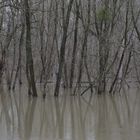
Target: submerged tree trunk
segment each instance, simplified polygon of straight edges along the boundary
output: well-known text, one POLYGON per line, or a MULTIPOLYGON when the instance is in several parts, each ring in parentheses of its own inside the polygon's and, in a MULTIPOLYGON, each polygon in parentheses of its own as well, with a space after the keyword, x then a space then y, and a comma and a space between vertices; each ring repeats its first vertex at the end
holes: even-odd
POLYGON ((30 12, 28 0, 25 0, 25 9, 26 25, 26 73, 29 86, 29 94, 32 94, 33 97, 37 97, 37 93, 35 81, 34 74, 33 60, 32 55, 31 39, 31 29, 30 16, 30 12))
POLYGON ((68 7, 66 18, 66 21, 64 18, 64 22, 65 20, 63 27, 64 25, 63 30, 63 35, 61 44, 60 53, 59 68, 57 76, 56 84, 54 94, 54 96, 58 96, 59 95, 60 81, 61 83, 62 72, 65 60, 65 51, 66 45, 67 35, 69 22, 70 16, 71 11, 73 3, 74 0, 70 0, 68 7))
MULTIPOLYGON (((125 24, 124 35, 124 42, 123 46, 124 44, 123 52, 122 52, 118 67, 115 77, 110 87, 109 92, 109 93, 113 93, 114 92, 114 88, 117 82, 118 78, 122 80, 123 76, 121 70, 123 68, 123 64, 125 56, 126 50, 128 47, 129 43, 127 42, 129 42, 128 37, 128 33, 129 29, 128 31, 129 22, 128 18, 129 12, 129 8, 130 4, 128 0, 126 6, 125 20, 125 24), (119 78, 119 74, 121 73, 121 75, 119 78)), ((129 62, 130 57, 128 60, 129 62)))
POLYGON ((98 94, 101 94, 105 92, 106 90, 106 69, 107 59, 106 61, 107 55, 107 50, 108 52, 107 48, 106 44, 107 45, 105 40, 104 37, 100 40, 99 41, 99 70, 98 85, 98 94))
POLYGON ((79 17, 79 7, 77 3, 76 4, 76 16, 75 23, 74 38, 74 43, 72 55, 71 65, 70 78, 70 88, 72 88, 73 84, 74 75, 75 69, 75 63, 76 55, 77 43, 78 39, 77 41, 78 31, 79 17))
POLYGON ((16 85, 17 78, 19 78, 19 84, 21 85, 22 84, 21 75, 21 63, 22 55, 21 51, 22 53, 22 48, 24 40, 24 38, 25 26, 23 22, 22 24, 22 28, 20 36, 19 49, 18 47, 19 51, 18 49, 19 53, 18 64, 17 65, 16 72, 13 84, 13 91, 15 89, 15 85, 16 85))

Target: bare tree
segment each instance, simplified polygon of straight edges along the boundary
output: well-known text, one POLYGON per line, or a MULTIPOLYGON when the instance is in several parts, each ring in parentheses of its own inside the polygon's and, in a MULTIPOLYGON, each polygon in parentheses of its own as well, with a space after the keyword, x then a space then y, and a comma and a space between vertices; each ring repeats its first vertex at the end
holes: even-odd
POLYGON ((28 82, 29 88, 28 94, 31 95, 31 93, 33 97, 36 97, 37 95, 36 85, 35 82, 33 62, 32 52, 31 41, 31 24, 30 9, 28 0, 23 1, 25 2, 25 10, 26 26, 26 73, 28 82))
POLYGON ((73 3, 74 0, 70 0, 69 3, 67 12, 66 17, 67 18, 62 20, 64 20, 63 27, 63 33, 61 45, 60 52, 60 53, 59 68, 57 76, 56 84, 55 88, 54 95, 57 96, 59 95, 59 91, 61 79, 63 67, 65 60, 65 52, 67 37, 68 28, 69 24, 70 15, 73 3))

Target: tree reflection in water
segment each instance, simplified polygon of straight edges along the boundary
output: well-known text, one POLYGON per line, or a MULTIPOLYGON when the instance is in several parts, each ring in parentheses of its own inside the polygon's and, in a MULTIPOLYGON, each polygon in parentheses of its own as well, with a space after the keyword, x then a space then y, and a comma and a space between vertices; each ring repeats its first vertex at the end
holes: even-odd
POLYGON ((55 98, 51 96, 49 96, 44 100, 40 98, 36 99, 30 99, 23 93, 23 89, 15 91, 18 93, 9 93, 0 86, 1 93, 0 91, 0 140, 133 140, 139 140, 140 136, 140 95, 137 91, 124 92, 120 95, 116 95, 112 96, 108 95, 101 95, 103 96, 95 95, 82 97, 60 96, 59 98, 55 98))

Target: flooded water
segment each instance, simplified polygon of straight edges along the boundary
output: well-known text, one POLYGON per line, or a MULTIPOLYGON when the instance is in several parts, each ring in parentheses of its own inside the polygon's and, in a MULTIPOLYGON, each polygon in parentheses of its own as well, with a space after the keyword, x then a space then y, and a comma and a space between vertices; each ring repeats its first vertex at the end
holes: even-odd
POLYGON ((83 97, 61 96, 59 98, 55 98, 52 96, 47 96, 45 100, 41 98, 33 99, 29 99, 27 95, 25 95, 24 89, 18 90, 14 93, 8 93, 1 88, 0 97, 0 140, 140 140, 140 93, 136 91, 125 92, 121 95, 119 94, 112 96, 106 95, 102 96, 86 94, 83 97))

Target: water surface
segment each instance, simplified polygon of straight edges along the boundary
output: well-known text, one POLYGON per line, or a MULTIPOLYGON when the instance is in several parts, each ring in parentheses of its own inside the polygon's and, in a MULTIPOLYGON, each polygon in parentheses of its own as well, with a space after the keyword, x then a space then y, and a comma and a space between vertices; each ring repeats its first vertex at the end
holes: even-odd
POLYGON ((51 95, 47 96, 45 100, 40 97, 36 99, 32 99, 27 96, 25 92, 24 88, 17 90, 14 92, 9 93, 2 88, 1 87, 0 98, 0 140, 140 140, 140 93, 136 90, 132 90, 128 92, 124 92, 123 94, 117 94, 113 96, 107 95, 100 96, 87 94, 82 97, 62 96, 55 98, 51 95))

